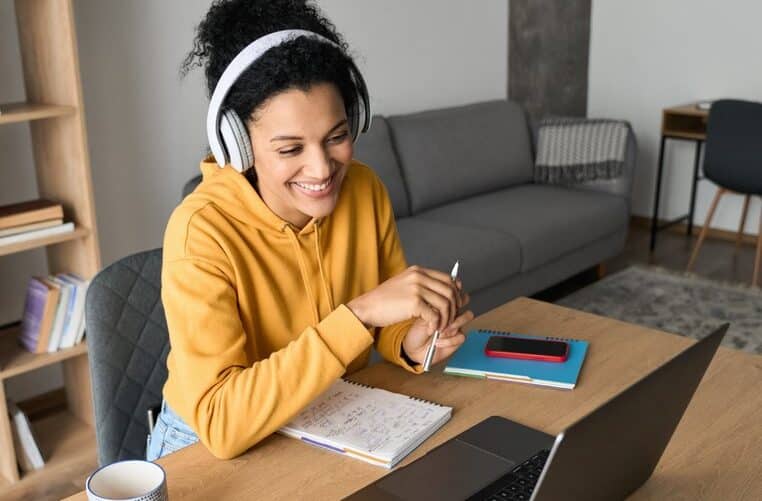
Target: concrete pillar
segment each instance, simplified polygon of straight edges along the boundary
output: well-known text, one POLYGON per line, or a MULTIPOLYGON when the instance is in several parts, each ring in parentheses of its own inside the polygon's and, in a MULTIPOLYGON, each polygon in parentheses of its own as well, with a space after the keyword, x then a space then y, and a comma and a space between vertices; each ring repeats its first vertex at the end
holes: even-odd
POLYGON ((523 104, 532 118, 536 119, 551 115, 577 116, 584 117, 587 111, 588 70, 590 27, 591 0, 509 0, 509 31, 508 94, 511 99, 523 104))

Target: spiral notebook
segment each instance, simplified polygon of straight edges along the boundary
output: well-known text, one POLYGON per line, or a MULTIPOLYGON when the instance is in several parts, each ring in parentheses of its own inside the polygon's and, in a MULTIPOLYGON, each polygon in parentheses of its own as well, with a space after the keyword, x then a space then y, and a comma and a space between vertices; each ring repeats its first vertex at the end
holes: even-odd
POLYGON ((576 385, 589 345, 588 341, 580 340, 529 335, 485 330, 476 330, 468 333, 465 342, 449 360, 443 372, 448 374, 539 385, 567 389, 573 389, 576 385), (486 355, 484 350, 490 336, 506 336, 564 341, 569 343, 569 352, 566 362, 552 362, 490 357, 486 355))
POLYGON ((343 379, 339 380, 317 398, 294 419, 278 431, 282 434, 299 439, 306 443, 362 460, 375 465, 392 468, 450 419, 453 408, 376 388, 343 379))

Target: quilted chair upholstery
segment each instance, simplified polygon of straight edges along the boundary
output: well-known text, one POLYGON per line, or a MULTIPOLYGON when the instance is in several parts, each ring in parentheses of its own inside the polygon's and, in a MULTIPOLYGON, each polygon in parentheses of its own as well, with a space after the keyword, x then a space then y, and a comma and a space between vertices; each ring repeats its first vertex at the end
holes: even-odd
POLYGON ((169 345, 165 315, 160 297, 160 277, 162 252, 160 248, 131 255, 119 260, 101 271, 92 279, 86 298, 86 328, 95 415, 99 463, 103 465, 126 459, 144 459, 148 429, 146 415, 147 409, 161 405, 163 385, 167 377, 166 361, 169 345))

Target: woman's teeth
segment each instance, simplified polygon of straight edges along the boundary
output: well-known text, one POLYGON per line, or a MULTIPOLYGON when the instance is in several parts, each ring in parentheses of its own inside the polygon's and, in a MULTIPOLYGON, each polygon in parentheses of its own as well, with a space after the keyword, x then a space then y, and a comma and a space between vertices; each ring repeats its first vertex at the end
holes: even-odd
POLYGON ((304 189, 312 191, 322 191, 327 188, 331 181, 331 179, 321 184, 306 184, 297 182, 293 183, 304 189))

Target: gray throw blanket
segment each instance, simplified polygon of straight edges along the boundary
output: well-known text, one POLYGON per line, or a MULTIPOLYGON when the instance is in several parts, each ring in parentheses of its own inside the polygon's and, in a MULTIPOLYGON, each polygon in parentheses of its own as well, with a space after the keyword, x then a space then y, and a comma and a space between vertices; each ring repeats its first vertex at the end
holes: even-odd
POLYGON ((622 175, 629 127, 628 122, 602 119, 562 118, 543 119, 539 124, 537 152, 534 171, 534 180, 539 183, 560 184, 569 184, 601 179, 610 179, 622 175))

